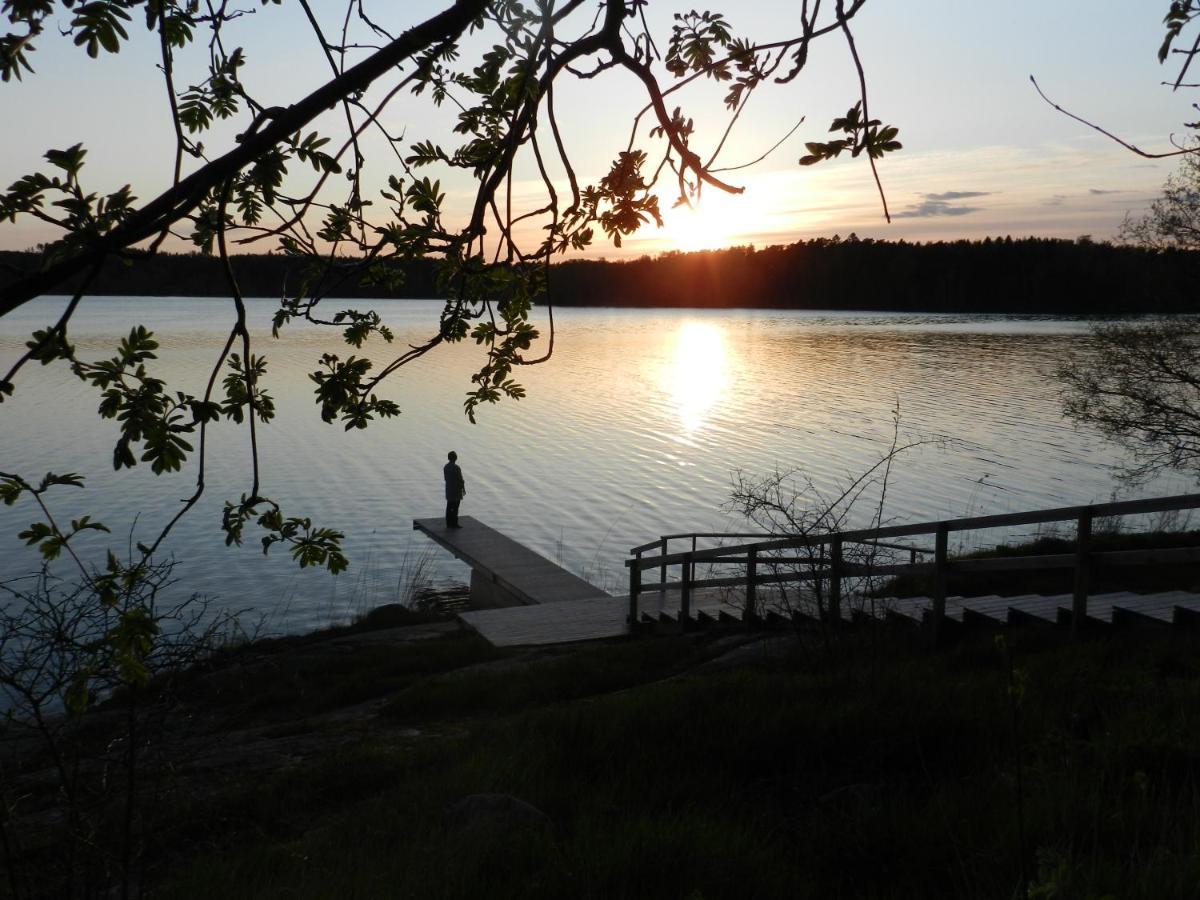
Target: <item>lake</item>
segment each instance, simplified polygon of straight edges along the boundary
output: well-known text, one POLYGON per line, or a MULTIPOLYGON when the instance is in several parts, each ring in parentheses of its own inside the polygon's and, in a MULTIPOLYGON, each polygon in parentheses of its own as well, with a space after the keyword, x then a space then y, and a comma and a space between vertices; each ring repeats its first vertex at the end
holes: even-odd
MULTIPOLYGON (((323 352, 353 353, 330 331, 297 324, 270 338, 271 299, 248 301, 257 352, 268 357, 267 391, 276 399, 278 418, 260 431, 263 491, 291 514, 346 532, 351 568, 338 576, 294 566, 278 548, 264 558, 252 527, 242 548, 223 545, 221 505, 250 489, 247 431, 224 422, 211 429, 206 496, 173 531, 166 548, 176 559, 177 591, 200 592, 221 606, 265 613, 272 630, 294 632, 342 620, 393 599, 416 563, 438 584, 468 579, 467 569, 412 532, 411 520, 443 512, 442 469, 448 449, 457 450, 468 490, 462 509, 606 589, 621 591, 627 549, 673 531, 744 531, 747 523, 725 509, 735 471, 755 478, 777 470, 802 469, 827 493, 874 463, 892 439, 895 408, 905 437, 949 439, 920 446, 896 461, 886 500, 889 521, 915 521, 1180 492, 1191 489, 1189 480, 1170 476, 1125 492, 1113 472, 1121 454, 1097 435, 1063 421, 1052 370, 1089 340, 1087 323, 1046 318, 795 311, 559 309, 553 360, 517 371, 528 398, 481 409, 475 426, 460 411, 479 353, 473 343, 438 349, 384 384, 380 394, 399 403, 404 414, 352 433, 320 421, 308 375, 323 352)), ((59 366, 24 368, 14 397, 0 405, 0 469, 35 479, 48 471, 82 473, 88 490, 61 488, 47 496, 54 514, 64 520, 89 514, 111 527, 112 536, 80 543, 88 551, 153 538, 192 489, 193 470, 155 478, 146 466, 114 473, 109 462, 117 428, 94 414, 99 394, 59 366)), ((70 334, 81 359, 107 358, 133 323, 155 330, 161 349, 150 373, 199 396, 233 313, 228 299, 97 298, 84 302, 70 334)), ((381 363, 436 329, 439 301, 353 301, 345 305, 378 309, 397 336, 394 344, 373 343, 360 352, 381 363)), ((38 514, 28 500, 0 509, 0 580, 36 569, 39 555, 15 538, 38 514)), ((66 299, 42 298, 0 321, 0 364, 7 370, 32 330, 54 322, 66 299)))

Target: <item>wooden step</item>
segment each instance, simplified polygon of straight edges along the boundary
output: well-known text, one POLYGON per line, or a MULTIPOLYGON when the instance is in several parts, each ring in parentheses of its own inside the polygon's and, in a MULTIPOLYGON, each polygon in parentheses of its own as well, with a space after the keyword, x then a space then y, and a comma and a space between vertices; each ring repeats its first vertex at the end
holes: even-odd
MULTIPOLYGON (((1139 596, 1124 592, 1114 592, 1090 596, 1087 603, 1087 619, 1103 623, 1112 624, 1118 609, 1118 603, 1139 596)), ((1073 598, 1065 605, 1068 619, 1073 610, 1073 598)))
POLYGON ((889 621, 901 621, 919 624, 923 622, 928 611, 932 609, 932 599, 927 597, 910 597, 906 598, 896 598, 886 608, 885 614, 889 621))
POLYGON ((961 624, 963 621, 963 605, 965 598, 958 596, 946 597, 945 611, 945 615, 948 620, 961 624))
POLYGON ((1015 623, 1023 621, 1054 624, 1060 624, 1060 610, 1065 599, 1068 616, 1071 608, 1072 595, 1066 594, 1051 596, 1038 596, 1015 598, 1009 607, 1009 620, 1015 623))
POLYGON ((1041 595, 1028 594, 1009 597, 992 596, 980 598, 972 598, 963 601, 963 624, 1008 624, 1010 620, 1009 610, 1014 603, 1041 597, 1041 595))
POLYGON ((1175 597, 1174 622, 1175 624, 1193 627, 1200 625, 1200 596, 1193 592, 1180 592, 1180 596, 1175 597))
MULTIPOLYGON (((1186 600, 1188 593, 1180 591, 1172 591, 1142 595, 1125 592, 1103 595, 1101 602, 1112 607, 1111 617, 1114 623, 1123 625, 1136 624, 1149 624, 1172 625, 1176 619, 1176 601, 1186 600)), ((1089 618, 1091 615, 1091 599, 1089 599, 1089 618)))

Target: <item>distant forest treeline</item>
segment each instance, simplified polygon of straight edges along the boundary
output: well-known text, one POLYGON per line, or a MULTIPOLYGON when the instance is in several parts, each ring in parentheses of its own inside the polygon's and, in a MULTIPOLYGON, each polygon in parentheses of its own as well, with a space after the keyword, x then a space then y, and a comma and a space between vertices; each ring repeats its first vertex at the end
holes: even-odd
MULTIPOLYGON (((1200 254, 1175 251, 1161 252, 1089 241, 1036 238, 917 243, 849 239, 818 239, 757 250, 747 247, 692 253, 670 253, 628 261, 568 260, 551 268, 551 295, 557 306, 717 307, 1094 314, 1141 312, 1200 312, 1200 254)), ((128 266, 111 261, 98 277, 88 293, 161 296, 221 296, 227 291, 218 260, 196 255, 161 254, 136 259, 128 266)), ((232 261, 245 296, 277 296, 299 284, 303 262, 283 255, 242 255, 232 261)), ((405 267, 403 285, 396 291, 361 285, 352 279, 329 285, 327 296, 358 298, 438 296, 433 261, 422 261, 405 267)), ((36 253, 0 252, 0 288, 14 277, 12 270, 36 267, 36 253)))

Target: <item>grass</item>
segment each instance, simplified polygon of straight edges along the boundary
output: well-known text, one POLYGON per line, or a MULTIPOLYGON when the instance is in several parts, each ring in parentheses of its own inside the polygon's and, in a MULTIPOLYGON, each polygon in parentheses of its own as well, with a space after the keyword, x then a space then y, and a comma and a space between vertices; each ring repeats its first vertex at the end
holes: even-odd
POLYGON ((503 671, 472 671, 435 676, 410 685, 392 697, 382 709, 381 714, 392 719, 408 722, 481 714, 498 715, 533 706, 572 700, 624 689, 671 675, 681 667, 697 660, 701 651, 688 639, 676 637, 659 639, 640 644, 621 644, 572 650, 540 661, 509 668, 503 671))
POLYGON ((286 722, 400 692, 417 681, 439 673, 501 658, 504 654, 471 632, 456 632, 399 646, 384 642, 346 645, 340 652, 330 652, 327 640, 363 634, 375 627, 392 627, 397 617, 408 622, 426 622, 430 617, 402 611, 369 617, 351 626, 331 629, 318 635, 271 640, 243 647, 222 655, 204 668, 180 679, 173 689, 186 704, 203 707, 223 717, 225 727, 286 722))
POLYGON ((1200 881, 1200 658, 1195 636, 1175 633, 1114 636, 1069 646, 1059 636, 1035 630, 1008 633, 1014 676, 990 638, 970 638, 942 655, 917 652, 901 633, 881 640, 839 636, 828 654, 798 640, 790 651, 735 670, 694 669, 718 649, 706 638, 680 638, 594 647, 534 660, 527 668, 508 660, 455 672, 442 667, 451 651, 404 647, 396 652, 425 652, 424 671, 390 695, 380 722, 417 727, 418 733, 382 728, 375 737, 256 781, 229 787, 187 811, 189 832, 167 838, 176 852, 155 895, 166 897, 692 898, 1017 896, 1025 873, 1032 897, 1193 898, 1200 881), (513 823, 456 828, 443 811, 466 794, 510 793, 542 809, 555 824, 550 830, 513 823), (1023 784, 1023 810, 1018 818, 1017 775, 1023 784))

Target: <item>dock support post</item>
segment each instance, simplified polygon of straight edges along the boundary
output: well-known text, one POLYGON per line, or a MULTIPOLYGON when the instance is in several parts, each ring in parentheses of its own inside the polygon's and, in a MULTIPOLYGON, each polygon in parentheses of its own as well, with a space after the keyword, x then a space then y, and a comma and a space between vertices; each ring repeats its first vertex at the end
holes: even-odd
POLYGON ((637 552, 630 566, 629 587, 629 606, 628 623, 632 626, 636 626, 638 621, 638 597, 641 587, 641 553, 637 552))
POLYGON ((691 552, 685 552, 682 565, 683 574, 681 592, 680 624, 685 629, 690 621, 691 607, 692 557, 691 552))
POLYGON ((1092 507, 1088 506, 1081 511, 1077 525, 1077 539, 1074 586, 1072 608, 1071 633, 1073 638, 1080 635, 1086 618, 1091 566, 1090 556, 1092 532, 1093 512, 1092 507))
POLYGON ((944 625, 948 547, 948 525, 944 522, 939 522, 936 529, 933 601, 931 628, 931 640, 935 648, 940 646, 944 625))
POLYGON ((843 547, 841 535, 834 535, 831 546, 831 567, 829 597, 829 618, 832 623, 837 623, 840 619, 840 611, 842 587, 842 563, 843 547))
MULTIPOLYGON (((668 550, 668 538, 664 536, 660 541, 660 557, 666 557, 668 550)), ((660 576, 659 580, 661 586, 667 582, 667 566, 665 562, 660 565, 660 576)), ((660 587, 660 592, 665 592, 665 588, 660 587)))
POLYGON ((755 616, 756 605, 757 549, 751 548, 748 553, 747 564, 745 614, 747 618, 755 616))

